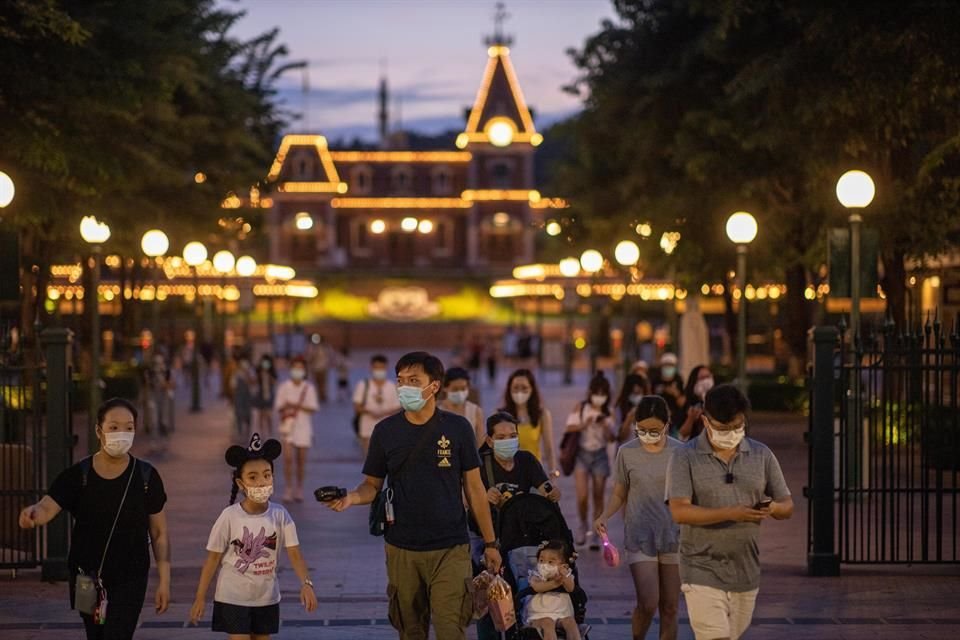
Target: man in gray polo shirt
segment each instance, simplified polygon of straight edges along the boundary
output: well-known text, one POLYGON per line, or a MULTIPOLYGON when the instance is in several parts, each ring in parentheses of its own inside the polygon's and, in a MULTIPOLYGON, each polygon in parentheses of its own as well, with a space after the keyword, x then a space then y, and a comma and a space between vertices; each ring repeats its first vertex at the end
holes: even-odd
POLYGON ((749 626, 758 592, 760 573, 758 542, 760 524, 765 518, 786 519, 793 514, 793 502, 777 459, 766 445, 744 436, 749 402, 740 390, 731 385, 720 385, 707 392, 704 409, 705 430, 673 453, 667 472, 666 496, 673 519, 681 525, 679 554, 681 581, 691 625, 697 640, 737 640, 749 626))

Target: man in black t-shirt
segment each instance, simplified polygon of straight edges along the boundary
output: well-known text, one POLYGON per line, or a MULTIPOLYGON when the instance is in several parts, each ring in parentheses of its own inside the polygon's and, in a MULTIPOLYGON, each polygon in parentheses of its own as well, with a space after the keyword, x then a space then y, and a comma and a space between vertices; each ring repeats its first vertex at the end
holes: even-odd
POLYGON ((389 618, 402 639, 427 639, 431 621, 438 638, 454 640, 465 638, 465 629, 472 617, 472 602, 466 591, 466 581, 472 576, 466 518, 462 497, 464 493, 483 537, 485 561, 489 570, 499 572, 501 560, 479 467, 480 462, 471 425, 464 417, 437 409, 436 398, 445 372, 439 359, 425 352, 415 352, 406 355, 396 364, 399 402, 405 411, 384 419, 374 429, 363 471, 366 479, 345 497, 329 505, 335 511, 372 503, 389 476, 394 522, 389 522, 385 534, 388 578, 389 618))

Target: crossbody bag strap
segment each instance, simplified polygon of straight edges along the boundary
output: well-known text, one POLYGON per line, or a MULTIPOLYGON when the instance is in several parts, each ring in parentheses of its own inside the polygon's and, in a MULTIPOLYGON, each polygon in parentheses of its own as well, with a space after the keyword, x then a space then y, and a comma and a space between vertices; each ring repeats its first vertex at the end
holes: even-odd
POLYGON ((97 578, 99 579, 102 573, 103 568, 108 549, 124 504, 126 499, 133 476, 136 471, 137 459, 131 456, 133 463, 124 492, 106 543, 101 561, 97 573, 97 578))
POLYGON ((416 457, 430 437, 432 433, 432 429, 424 424, 424 431, 412 452, 406 456, 397 469, 392 475, 394 477, 399 477, 408 462, 412 459, 416 457))
POLYGON ((488 488, 495 488, 495 483, 494 470, 493 466, 492 453, 486 453, 483 455, 484 461, 484 465, 487 478, 488 482, 488 488))

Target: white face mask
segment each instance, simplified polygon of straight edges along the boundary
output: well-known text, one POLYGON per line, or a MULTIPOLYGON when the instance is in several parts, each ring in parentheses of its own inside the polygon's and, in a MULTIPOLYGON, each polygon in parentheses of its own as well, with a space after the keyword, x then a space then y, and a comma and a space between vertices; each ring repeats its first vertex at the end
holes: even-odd
POLYGON ((468 397, 469 391, 467 390, 461 390, 459 391, 452 391, 447 393, 447 398, 452 404, 459 405, 463 405, 466 401, 468 397))
POLYGON ((260 504, 266 503, 273 494, 273 484, 269 485, 256 487, 243 487, 244 492, 249 499, 254 502, 260 504))
POLYGON ((736 448, 745 436, 745 428, 743 427, 728 431, 720 431, 708 426, 710 441, 716 446, 722 449, 732 449, 736 448))
POLYGON ((558 574, 558 567, 547 563, 538 563, 537 570, 541 578, 546 580, 550 580, 558 574))
POLYGON ((694 395, 701 399, 704 399, 707 392, 713 388, 714 384, 714 379, 711 375, 711 377, 701 379, 696 382, 693 389, 694 395))
POLYGON ((658 443, 662 440, 665 430, 657 433, 657 435, 652 435, 648 433, 644 434, 637 434, 638 439, 644 444, 653 445, 658 443))
POLYGON ((384 369, 373 369, 371 373, 373 379, 378 381, 387 379, 387 371, 384 369))
POLYGON ((119 458, 126 454, 132 446, 134 439, 134 432, 130 431, 118 431, 116 432, 103 432, 104 438, 103 449, 108 456, 119 458))
POLYGON ((638 405, 644 396, 643 394, 631 394, 628 399, 629 403, 634 406, 638 405))
POLYGON ((295 381, 302 381, 305 377, 306 373, 304 369, 300 368, 291 369, 290 374, 291 378, 295 381))
POLYGON ((511 397, 516 404, 521 405, 526 404, 529 399, 531 395, 531 392, 525 391, 516 391, 511 393, 511 397))
POLYGON ((590 396, 590 401, 593 406, 597 408, 603 407, 606 404, 608 397, 607 395, 599 394, 594 394, 590 396))

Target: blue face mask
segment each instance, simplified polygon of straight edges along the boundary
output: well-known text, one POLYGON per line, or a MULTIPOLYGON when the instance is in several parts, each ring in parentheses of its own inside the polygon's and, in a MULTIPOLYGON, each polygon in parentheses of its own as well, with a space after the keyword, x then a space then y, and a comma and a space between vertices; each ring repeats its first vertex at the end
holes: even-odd
POLYGON ((512 459, 519 450, 519 439, 515 437, 510 439, 498 440, 493 440, 493 446, 494 454, 499 458, 505 460, 512 459))
POLYGON ((423 393, 424 389, 413 386, 399 386, 397 390, 398 399, 403 409, 407 411, 416 412, 420 410, 425 406, 427 399, 423 397, 423 393))

